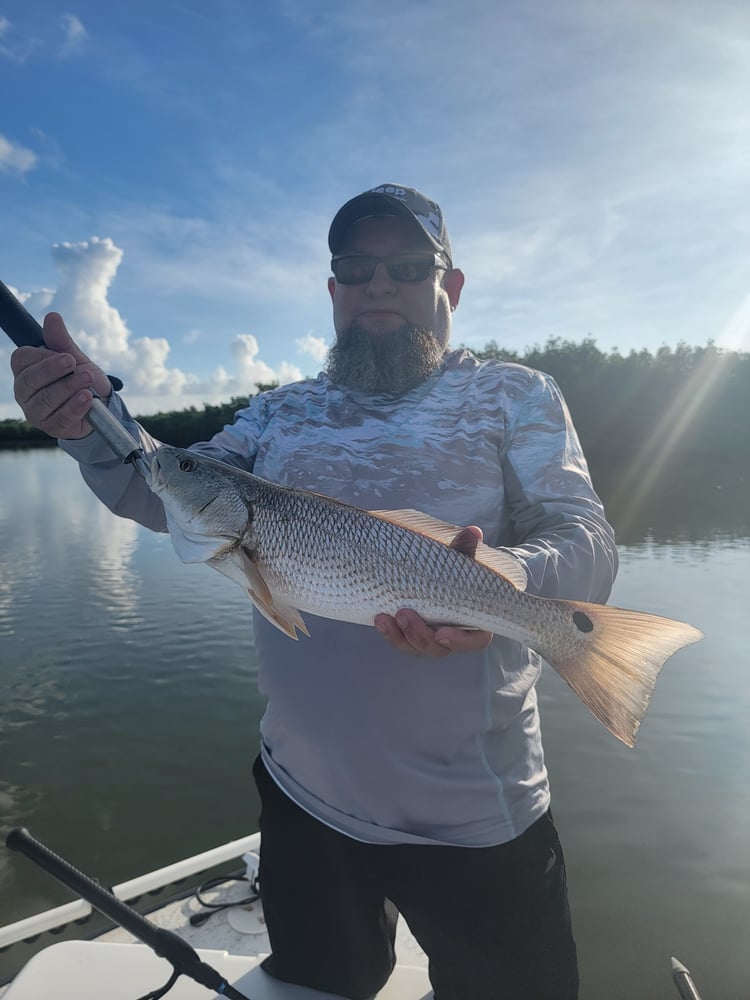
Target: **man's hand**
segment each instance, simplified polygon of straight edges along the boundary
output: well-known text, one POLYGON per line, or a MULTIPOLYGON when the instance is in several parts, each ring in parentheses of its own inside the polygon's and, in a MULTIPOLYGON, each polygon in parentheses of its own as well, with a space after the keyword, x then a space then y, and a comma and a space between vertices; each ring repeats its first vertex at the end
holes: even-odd
MULTIPOLYGON (((468 653, 481 651, 489 645, 494 633, 448 626, 442 626, 436 629, 429 626, 413 609, 402 609, 393 617, 384 613, 375 617, 374 624, 377 629, 391 645, 400 651, 418 656, 445 657, 453 653, 468 653)), ((476 526, 469 526, 459 533, 451 546, 466 551, 471 548, 471 535, 478 542, 482 540, 482 530, 476 526)))
POLYGON ((51 312, 44 318, 43 333, 46 347, 20 347, 11 356, 11 367, 15 376, 14 394, 28 422, 53 437, 67 439, 83 438, 92 431, 84 417, 90 408, 94 393, 106 401, 111 393, 111 385, 105 373, 88 358, 72 340, 60 315, 51 312))

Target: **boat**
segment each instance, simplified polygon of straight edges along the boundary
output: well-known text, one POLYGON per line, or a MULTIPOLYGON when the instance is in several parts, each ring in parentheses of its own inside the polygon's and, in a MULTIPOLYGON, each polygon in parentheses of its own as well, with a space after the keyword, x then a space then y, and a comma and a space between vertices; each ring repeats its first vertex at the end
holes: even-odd
MULTIPOLYGON (((205 965, 216 972, 231 987, 220 994, 181 974, 163 995, 160 991, 174 975, 173 965, 123 926, 111 920, 88 936, 85 929, 98 908, 84 897, 0 928, 0 951, 30 941, 47 942, 10 980, 0 985, 1 1000, 103 1000, 133 1000, 166 995, 172 1000, 199 1000, 213 996, 242 996, 252 1000, 323 1000, 335 995, 280 982, 263 973, 261 962, 271 951, 257 881, 261 834, 254 833, 105 890, 60 858, 56 859, 82 879, 81 896, 88 882, 138 916, 133 907, 136 903, 150 926, 172 932, 189 945, 205 965), (76 938, 55 943, 52 935, 77 931, 76 938)), ((378 994, 378 1000, 428 1000, 433 996, 427 973, 427 959, 402 919, 398 922, 396 945, 399 962, 385 987, 378 994)))
MULTIPOLYGON (((233 1000, 334 1000, 335 995, 280 982, 263 973, 261 963, 270 950, 258 880, 260 833, 255 833, 106 889, 58 857, 24 830, 10 832, 6 845, 22 851, 65 884, 79 892, 81 898, 0 928, 0 952, 29 941, 45 943, 19 971, 0 986, 0 1000, 153 1000, 168 995, 171 1000, 200 1000, 223 995, 233 1000), (85 929, 96 909, 111 920, 86 936, 85 929), (47 944, 45 938, 73 928, 83 929, 74 939, 47 944), (196 969, 208 971, 199 983, 196 969)), ((399 919, 396 938, 397 964, 389 980, 377 996, 378 1000, 430 1000, 433 996, 427 972, 427 958, 412 935, 404 918, 399 919)), ((688 968, 672 957, 672 980, 682 1000, 702 1000, 688 968)))

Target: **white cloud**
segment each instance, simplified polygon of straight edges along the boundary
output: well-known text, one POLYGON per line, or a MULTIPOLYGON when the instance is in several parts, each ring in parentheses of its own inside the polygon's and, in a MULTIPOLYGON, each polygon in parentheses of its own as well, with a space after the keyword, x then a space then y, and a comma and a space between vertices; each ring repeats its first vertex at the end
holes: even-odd
POLYGON ((61 16, 60 22, 64 35, 64 39, 59 54, 64 58, 73 55, 82 49, 86 42, 88 37, 88 32, 79 18, 70 13, 66 13, 61 16))
POLYGON ((129 331, 119 312, 109 304, 107 297, 110 286, 122 259, 123 251, 115 245, 111 239, 94 236, 89 240, 77 243, 64 242, 54 245, 52 251, 53 260, 62 274, 62 279, 50 306, 67 318, 72 332, 82 348, 104 366, 111 366, 121 360, 128 350, 129 331))
POLYGON ((34 48, 42 43, 37 39, 31 38, 24 38, 17 36, 10 21, 0 14, 0 57, 4 57, 19 64, 24 63, 34 48))
POLYGON ((54 290, 50 289, 40 289, 30 293, 16 293, 18 297, 28 311, 34 316, 39 316, 44 314, 48 311, 55 294, 54 290))
POLYGON ((59 42, 59 36, 52 35, 54 28, 50 25, 45 38, 19 34, 12 23, 5 17, 0 14, 0 56, 19 64, 25 63, 34 50, 55 48, 59 57, 66 58, 78 53, 85 45, 89 36, 87 31, 79 17, 71 13, 64 13, 60 18, 58 23, 63 35, 62 42, 59 42))
POLYGON ((19 144, 14 144, 0 133, 0 172, 13 173, 23 175, 35 167, 38 161, 37 155, 31 150, 19 144))
MULTIPOLYGON (((227 400, 230 396, 249 395, 255 391, 258 383, 285 383, 302 378, 301 370, 285 361, 273 368, 261 359, 258 342, 252 334, 244 333, 235 337, 230 346, 233 372, 230 376, 222 365, 206 376, 169 366, 170 343, 166 338, 135 337, 120 313, 108 300, 109 292, 124 253, 111 239, 94 237, 78 243, 60 243, 53 247, 52 256, 62 276, 58 289, 18 294, 28 309, 40 319, 43 312, 53 310, 62 313, 72 337, 103 368, 116 374, 125 381, 124 395, 132 412, 147 413, 227 400)), ((0 406, 0 416, 18 417, 17 408, 0 406)))
POLYGON ((256 338, 251 334, 240 334, 233 339, 230 346, 230 351, 234 360, 237 377, 229 382, 238 386, 240 392, 247 392, 248 385, 256 386, 260 383, 266 383, 275 382, 284 383, 301 379, 303 374, 297 367, 286 362, 282 362, 281 366, 276 371, 258 358, 259 348, 256 338))
POLYGON ((322 362, 327 356, 329 345, 325 339, 308 333, 304 337, 296 339, 295 343, 297 348, 301 353, 310 355, 316 362, 322 362))

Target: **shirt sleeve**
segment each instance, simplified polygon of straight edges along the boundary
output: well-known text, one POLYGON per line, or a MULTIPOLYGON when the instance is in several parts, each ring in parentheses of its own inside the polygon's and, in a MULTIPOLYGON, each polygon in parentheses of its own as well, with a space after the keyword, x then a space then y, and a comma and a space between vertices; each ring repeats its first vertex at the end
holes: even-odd
MULTIPOLYGON (((122 462, 98 433, 93 432, 83 439, 59 440, 59 446, 79 463, 82 476, 91 490, 114 514, 133 520, 155 531, 162 532, 168 531, 163 505, 132 465, 122 462)), ((253 397, 249 406, 236 414, 235 423, 227 426, 208 441, 191 445, 190 449, 247 470, 252 470, 265 411, 265 404, 261 397, 253 397)), ((152 437, 131 415, 121 397, 113 391, 108 402, 108 408, 138 443, 148 462, 162 442, 152 437)))
POLYGON ((529 593, 546 597, 604 602, 608 597, 616 574, 618 559, 613 530, 606 519, 602 503, 594 489, 584 455, 567 407, 559 389, 551 377, 535 371, 512 424, 502 458, 507 505, 517 543, 510 548, 523 564, 527 572, 529 593))

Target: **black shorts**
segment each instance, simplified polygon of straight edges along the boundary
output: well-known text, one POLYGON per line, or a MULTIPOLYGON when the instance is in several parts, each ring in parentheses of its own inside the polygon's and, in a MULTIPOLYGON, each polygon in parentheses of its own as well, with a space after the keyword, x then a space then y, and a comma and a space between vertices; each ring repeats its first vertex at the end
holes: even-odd
POLYGON ((393 970, 397 912, 401 913, 428 957, 430 979, 437 1000, 574 1000, 579 995, 576 950, 571 931, 564 860, 552 818, 548 813, 512 842, 488 848, 366 844, 338 833, 296 806, 277 786, 258 757, 253 769, 262 804, 261 820, 260 887, 272 951, 263 968, 277 978, 357 1000, 367 1000, 380 990, 393 970))

